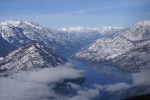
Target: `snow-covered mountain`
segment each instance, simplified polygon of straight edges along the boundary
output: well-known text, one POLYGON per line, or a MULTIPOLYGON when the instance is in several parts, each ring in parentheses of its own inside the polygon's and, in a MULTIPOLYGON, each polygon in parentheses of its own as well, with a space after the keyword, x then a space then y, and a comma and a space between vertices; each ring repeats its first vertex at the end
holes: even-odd
POLYGON ((123 36, 130 40, 131 41, 141 41, 145 40, 150 39, 150 20, 147 20, 140 22, 131 27, 126 31, 125 32, 123 36))
POLYGON ((70 47, 72 46, 68 44, 72 41, 70 41, 69 38, 67 38, 65 34, 61 33, 54 29, 46 28, 36 23, 25 21, 24 22, 20 21, 16 21, 8 20, 10 21, 2 22, 0 24, 0 34, 4 39, 13 44, 17 46, 20 46, 24 44, 28 43, 32 41, 37 41, 45 44, 54 49, 60 49, 58 48, 64 49, 60 47, 63 47, 61 46, 68 48, 66 47, 70 47), (70 46, 67 46, 68 45, 70 46))
POLYGON ((64 58, 58 55, 50 49, 38 43, 34 42, 32 43, 30 43, 20 47, 7 55, 7 56, 0 61, 0 72, 6 71, 9 70, 30 70, 42 68, 49 67, 54 67, 60 65, 61 65, 67 62, 68 61, 64 58))
POLYGON ((96 28, 82 27, 77 27, 63 28, 57 30, 67 33, 68 36, 72 36, 73 39, 74 38, 84 38, 92 36, 90 37, 92 37, 96 35, 99 36, 97 35, 101 35, 108 34, 106 35, 116 34, 122 30, 124 30, 124 28, 122 27, 109 27, 103 26, 105 27, 96 28), (73 35, 75 36, 73 38, 72 34, 73 35))
POLYGON ((74 53, 74 58, 78 59, 94 61, 95 62, 101 62, 109 64, 114 64, 126 70, 133 71, 138 71, 142 69, 142 68, 147 66, 150 64, 148 63, 150 60, 149 49, 146 48, 149 48, 150 38, 150 21, 146 20, 147 21, 140 22, 129 28, 123 32, 119 34, 110 36, 108 37, 103 37, 98 39, 92 44, 88 47, 83 49, 75 54, 74 53))
MULTIPOLYGON (((20 21, 16 21, 8 20, 10 21, 2 22, 0 24, 0 36, 7 41, 12 44, 16 46, 21 46, 27 43, 34 41, 36 41, 45 45, 49 47, 59 53, 73 53, 78 50, 79 50, 84 47, 85 48, 75 54, 74 55, 75 58, 80 59, 88 60, 96 62, 102 62, 111 64, 115 64, 120 67, 124 69, 131 70, 129 69, 136 70, 138 67, 140 71, 143 68, 143 66, 147 66, 149 60, 144 60, 143 58, 143 54, 142 54, 135 48, 143 48, 142 46, 147 47, 150 42, 150 21, 148 20, 141 22, 138 23, 133 26, 128 28, 114 27, 89 28, 88 27, 82 28, 84 27, 73 27, 69 28, 53 29, 44 27, 39 25, 39 24, 33 22, 23 21, 25 22, 20 21), (138 59, 137 55, 130 55, 134 52, 138 52, 142 55, 142 59, 138 59), (129 63, 129 60, 134 57, 137 59, 129 63), (129 68, 128 64, 135 65, 131 68, 129 68), (124 61, 122 57, 126 57, 124 61), (139 62, 138 60, 142 60, 139 62), (138 63, 134 63, 137 62, 138 61, 138 63)), ((146 52, 146 57, 149 55, 146 50, 141 53, 146 52)))
POLYGON ((34 100, 49 99, 53 98, 54 99, 62 95, 63 94, 69 94, 74 89, 72 85, 72 84, 76 86, 77 86, 83 83, 85 79, 83 75, 83 71, 75 69, 73 65, 71 64, 64 58, 55 53, 55 52, 44 45, 41 44, 36 42, 32 42, 18 48, 10 53, 5 57, 2 59, 0 59, 0 98, 7 99, 11 99, 13 98, 17 100, 34 100), (18 90, 14 92, 14 89, 18 90), (7 96, 9 95, 8 94, 14 94, 12 95, 7 96), (40 91, 43 90, 42 92, 40 91))
POLYGON ((115 64, 122 69, 128 70, 133 72, 140 71, 141 71, 145 68, 146 68, 150 67, 150 40, 147 44, 137 47, 136 47, 132 49, 128 52, 117 57, 112 60, 112 61, 110 62, 115 64))
POLYGON ((87 46, 93 42, 97 39, 101 37, 115 35, 113 34, 118 34, 126 29, 122 27, 103 27, 97 28, 81 27, 71 27, 69 28, 64 28, 58 29, 60 32, 66 34, 66 36, 67 36, 71 39, 75 46, 77 50, 78 50, 86 46, 87 46))
POLYGON ((94 28, 73 27, 71 28, 53 29, 44 27, 39 25, 39 24, 33 22, 23 21, 25 22, 21 21, 8 20, 8 21, 0 23, 0 35, 6 40, 16 46, 20 46, 24 44, 28 43, 32 41, 36 41, 44 44, 57 51, 58 52, 66 51, 71 50, 70 51, 74 49, 77 50, 89 44, 100 37, 106 35, 116 34, 122 30, 124 29, 120 27, 113 27, 115 28, 110 27, 94 28))
POLYGON ((101 38, 95 41, 93 44, 86 48, 80 51, 74 55, 75 58, 89 60, 94 61, 98 61, 107 60, 111 59, 128 51, 133 47, 133 44, 129 41, 127 41, 127 40, 123 38, 118 36, 113 36, 115 37, 107 37, 101 38))

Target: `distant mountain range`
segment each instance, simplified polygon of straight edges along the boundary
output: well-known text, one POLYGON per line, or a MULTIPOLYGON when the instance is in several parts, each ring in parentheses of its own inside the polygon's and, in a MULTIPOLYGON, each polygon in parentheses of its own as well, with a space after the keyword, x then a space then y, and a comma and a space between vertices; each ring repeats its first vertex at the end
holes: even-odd
POLYGON ((105 35, 110 35, 115 33, 116 34, 122 30, 124 29, 120 27, 113 27, 115 28, 110 27, 94 28, 89 28, 77 27, 57 29, 53 29, 44 27, 39 25, 39 24, 33 22, 23 21, 25 22, 20 21, 8 20, 8 21, 0 23, 0 36, 10 43, 18 47, 18 46, 22 46, 24 44, 28 43, 32 41, 36 41, 46 45, 57 52, 66 52, 74 50, 78 50, 78 49, 90 44, 92 42, 101 37, 105 35))

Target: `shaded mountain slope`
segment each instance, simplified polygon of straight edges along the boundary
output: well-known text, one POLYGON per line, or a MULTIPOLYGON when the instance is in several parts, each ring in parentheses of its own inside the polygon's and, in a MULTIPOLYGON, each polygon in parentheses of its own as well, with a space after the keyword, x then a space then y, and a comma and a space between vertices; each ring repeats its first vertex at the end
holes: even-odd
POLYGON ((9 52, 14 50, 15 49, 17 48, 12 44, 11 44, 5 40, 0 36, 0 57, 2 57, 6 56, 9 52))
POLYGON ((20 47, 16 50, 15 50, 7 55, 1 62, 0 60, 0 71, 3 72, 1 71, 14 70, 31 70, 35 68, 38 69, 38 68, 53 67, 63 64, 67 62, 67 60, 58 55, 54 52, 48 48, 38 43, 34 42, 32 43, 30 43, 26 45, 20 47))

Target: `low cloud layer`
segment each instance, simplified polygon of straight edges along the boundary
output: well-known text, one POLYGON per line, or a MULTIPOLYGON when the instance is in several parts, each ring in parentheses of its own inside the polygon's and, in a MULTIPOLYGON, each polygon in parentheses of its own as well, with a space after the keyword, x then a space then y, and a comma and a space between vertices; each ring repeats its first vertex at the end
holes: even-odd
POLYGON ((16 73, 14 73, 8 77, 1 77, 0 80, 0 99, 3 100, 48 100, 52 99, 59 100, 65 100, 69 97, 65 97, 60 94, 57 93, 53 90, 53 83, 57 83, 61 82, 66 79, 75 79, 81 77, 83 77, 83 71, 74 69, 71 65, 66 65, 62 66, 57 66, 59 67, 41 69, 37 71, 23 71, 16 73), (52 84, 52 85, 48 85, 48 84, 52 84))
POLYGON ((74 69, 72 65, 69 65, 67 64, 63 66, 57 66, 59 67, 41 69, 37 71, 21 71, 16 73, 12 73, 10 76, 6 77, 0 77, 0 100, 78 100, 76 99, 85 100, 91 100, 100 97, 100 92, 98 88, 94 87, 90 88, 84 87, 81 86, 70 82, 66 83, 68 85, 74 89, 75 93, 75 94, 66 95, 62 95, 62 94, 57 92, 54 90, 55 84, 61 82, 66 79, 74 79, 78 78, 83 77, 83 71, 81 70, 74 69))
POLYGON ((139 73, 137 73, 131 74, 131 78, 132 78, 133 85, 150 85, 150 68, 148 69, 146 69, 139 73))
POLYGON ((98 98, 100 95, 100 91, 96 88, 90 88, 92 89, 85 88, 85 89, 77 91, 77 95, 69 99, 72 100, 90 100, 98 98))
POLYGON ((111 93, 118 92, 122 90, 126 89, 130 87, 130 85, 126 83, 117 83, 113 84, 103 85, 104 86, 96 84, 95 87, 97 87, 99 90, 104 91, 111 93))
POLYGON ((84 71, 73 69, 74 68, 62 67, 54 67, 52 68, 47 68, 37 71, 26 71, 25 73, 25 71, 18 73, 14 74, 11 76, 10 77, 17 80, 26 81, 40 83, 48 84, 53 83, 60 82, 64 80, 65 79, 75 79, 83 76, 82 73, 84 71))
POLYGON ((65 84, 69 85, 74 91, 74 93, 73 94, 65 95, 60 94, 62 93, 57 93, 54 89, 55 83, 61 82, 66 79, 75 79, 83 76, 84 71, 80 70, 74 69, 72 65, 66 64, 67 65, 51 68, 47 68, 36 71, 22 71, 17 73, 13 73, 13 74, 7 77, 0 77, 0 100, 96 100, 96 99, 100 100, 101 98, 101 92, 106 92, 109 94, 115 94, 120 92, 133 86, 141 85, 146 84, 150 84, 150 80, 149 75, 150 70, 143 70, 145 71, 139 73, 135 73, 130 75, 132 80, 133 84, 121 83, 123 82, 118 83, 102 85, 98 84, 94 84, 89 87, 82 86, 69 82, 65 84))
POLYGON ((1 100, 40 100, 37 98, 41 98, 43 99, 49 97, 56 97, 54 93, 50 88, 49 90, 49 87, 44 84, 34 83, 32 82, 20 81, 8 78, 0 78, 0 96, 1 100))

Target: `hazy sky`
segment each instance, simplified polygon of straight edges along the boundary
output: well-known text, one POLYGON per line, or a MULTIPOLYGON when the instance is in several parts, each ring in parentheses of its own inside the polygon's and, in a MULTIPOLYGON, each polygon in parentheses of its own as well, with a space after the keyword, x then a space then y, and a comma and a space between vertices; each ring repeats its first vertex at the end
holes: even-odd
POLYGON ((130 26, 140 21, 142 21, 148 19, 150 20, 150 0, 0 0, 0 21, 5 21, 10 19, 15 20, 19 20, 23 21, 26 20, 36 22, 44 26, 50 27, 52 28, 71 27, 75 26, 90 27, 112 26, 130 26))

